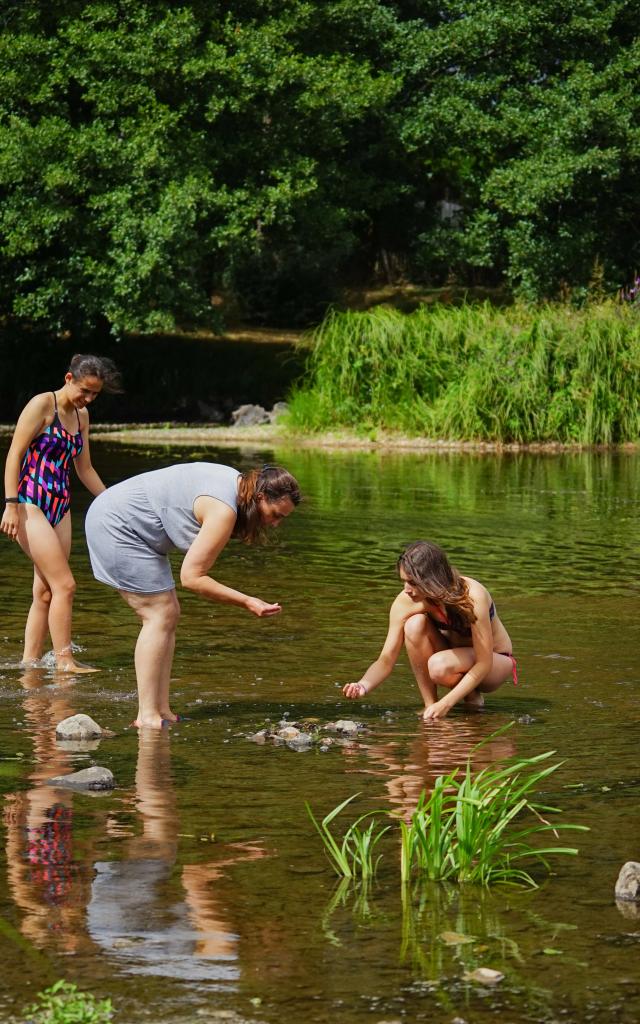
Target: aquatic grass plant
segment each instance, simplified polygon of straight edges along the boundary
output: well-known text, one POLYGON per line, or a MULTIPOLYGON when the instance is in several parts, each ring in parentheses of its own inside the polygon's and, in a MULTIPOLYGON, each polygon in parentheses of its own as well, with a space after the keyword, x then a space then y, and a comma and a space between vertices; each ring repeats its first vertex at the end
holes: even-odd
POLYGON ((359 817, 349 826, 340 843, 333 835, 330 825, 346 806, 360 794, 354 794, 332 810, 319 823, 314 815, 309 803, 305 802, 307 812, 321 838, 330 861, 337 874, 347 879, 358 878, 365 880, 372 878, 376 871, 381 855, 376 855, 376 849, 383 835, 390 829, 390 825, 380 827, 375 811, 367 812, 359 817), (361 826, 366 819, 370 819, 366 828, 361 826))
POLYGON ((534 878, 522 865, 523 860, 540 864, 549 871, 548 857, 552 855, 577 855, 577 848, 558 845, 538 846, 531 842, 534 836, 550 832, 558 839, 560 830, 588 831, 585 826, 550 822, 542 815, 559 813, 559 809, 534 801, 531 796, 533 790, 560 767, 562 762, 541 766, 554 752, 550 751, 506 765, 489 766, 473 776, 469 759, 461 778, 457 769, 444 777, 439 777, 429 798, 423 793, 409 824, 401 821, 401 879, 406 882, 416 873, 434 881, 449 880, 486 886, 497 883, 536 886, 534 878), (532 819, 521 825, 518 821, 526 814, 532 819))
POLYGON ((545 442, 600 444, 634 441, 640 439, 640 318, 635 308, 611 301, 578 309, 560 305, 529 306, 521 304, 499 309, 487 304, 452 307, 440 305, 423 307, 408 315, 384 306, 365 312, 331 312, 306 342, 310 347, 305 374, 290 396, 289 424, 298 430, 308 431, 347 428, 365 432, 380 429, 436 438, 504 442, 545 442))
MULTIPOLYGON (((559 809, 534 800, 532 792, 562 766, 562 762, 546 765, 554 750, 508 763, 502 760, 473 775, 470 757, 462 771, 458 767, 446 775, 437 777, 430 795, 423 791, 409 822, 399 821, 401 883, 406 884, 416 877, 432 881, 449 881, 489 886, 498 883, 538 887, 527 867, 532 863, 549 871, 549 856, 578 854, 577 848, 557 844, 539 845, 538 836, 551 832, 557 841, 561 830, 588 831, 586 826, 564 823, 553 823, 544 816, 560 813, 559 809)), ((337 873, 347 878, 373 876, 380 857, 374 858, 374 849, 389 827, 381 828, 375 817, 364 830, 360 824, 374 812, 361 816, 347 828, 341 843, 328 827, 358 794, 354 794, 328 813, 319 824, 307 802, 306 807, 337 873)), ((511 727, 512 721, 476 746, 475 751, 511 727)))
POLYGON ((26 1024, 107 1024, 112 1020, 113 1010, 111 999, 98 1000, 91 994, 80 991, 76 985, 62 979, 38 994, 38 1001, 24 1010, 26 1024))

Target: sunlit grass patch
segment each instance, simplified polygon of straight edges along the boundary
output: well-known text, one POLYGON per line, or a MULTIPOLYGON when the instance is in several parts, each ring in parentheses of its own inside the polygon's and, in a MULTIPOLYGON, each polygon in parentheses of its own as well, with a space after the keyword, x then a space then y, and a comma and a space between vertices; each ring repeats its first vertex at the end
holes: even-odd
POLYGON ((289 424, 294 428, 311 431, 344 428, 366 431, 380 429, 441 439, 523 443, 553 441, 590 445, 634 441, 640 439, 640 407, 636 399, 640 385, 640 318, 636 310, 605 302, 578 310, 562 305, 529 306, 522 304, 498 309, 488 304, 457 307, 425 306, 408 315, 384 306, 365 312, 331 312, 312 335, 306 373, 290 397, 289 424))

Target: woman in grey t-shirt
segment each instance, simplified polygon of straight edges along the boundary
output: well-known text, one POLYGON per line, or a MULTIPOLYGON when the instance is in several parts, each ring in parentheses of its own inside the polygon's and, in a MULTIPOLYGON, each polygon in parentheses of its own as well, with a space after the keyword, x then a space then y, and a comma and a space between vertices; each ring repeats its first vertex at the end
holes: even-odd
POLYGON ((279 614, 280 604, 271 604, 227 587, 208 575, 222 549, 233 536, 252 544, 269 527, 276 527, 301 500, 297 482, 286 470, 272 465, 242 473, 230 467, 209 463, 180 464, 132 477, 102 492, 91 505, 86 518, 86 534, 94 577, 116 589, 143 622, 134 653, 139 701, 138 714, 134 725, 159 727, 178 718, 169 707, 169 686, 180 608, 167 555, 174 548, 186 553, 180 572, 181 585, 207 599, 238 605, 260 617, 279 614))

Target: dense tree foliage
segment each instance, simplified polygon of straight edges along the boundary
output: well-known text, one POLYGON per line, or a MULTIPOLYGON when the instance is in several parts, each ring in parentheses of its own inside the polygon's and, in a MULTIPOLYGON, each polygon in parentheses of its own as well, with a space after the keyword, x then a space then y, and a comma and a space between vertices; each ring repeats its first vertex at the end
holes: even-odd
POLYGON ((463 283, 507 283, 530 296, 554 296, 561 288, 584 289, 595 272, 610 286, 622 284, 639 261, 640 247, 633 229, 640 205, 635 183, 640 156, 638 7, 630 0, 579 0, 570 8, 548 0, 398 0, 197 0, 148 4, 138 0, 5 0, 0 15, 0 307, 5 313, 66 328, 105 321, 119 330, 160 330, 177 322, 211 321, 213 293, 236 294, 253 317, 315 317, 337 281, 371 277, 379 266, 435 285, 453 274, 463 283))

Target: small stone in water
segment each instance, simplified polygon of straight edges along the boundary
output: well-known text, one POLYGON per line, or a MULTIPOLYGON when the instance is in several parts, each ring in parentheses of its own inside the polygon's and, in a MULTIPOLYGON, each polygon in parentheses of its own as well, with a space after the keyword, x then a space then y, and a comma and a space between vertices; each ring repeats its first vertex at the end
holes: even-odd
POLYGON ((493 985, 498 983, 504 979, 504 974, 493 969, 480 967, 470 972, 464 974, 464 980, 473 981, 483 984, 493 985))
POLYGON ((624 864, 620 871, 615 887, 615 894, 616 900, 627 901, 640 901, 640 862, 629 861, 624 864))
POLYGON ((474 939, 471 937, 460 933, 445 931, 440 933, 439 937, 446 945, 457 945, 473 943, 474 939))
POLYGON ((56 736, 58 739, 73 740, 86 740, 102 737, 103 731, 100 726, 89 716, 85 714, 76 714, 61 721, 56 728, 56 736))
POLYGON ((279 738, 286 740, 291 740, 295 738, 300 736, 300 730, 293 726, 286 726, 279 730, 277 734, 279 738))
POLYGON ((349 720, 339 720, 335 723, 335 727, 337 731, 346 732, 358 732, 359 726, 355 721, 349 720))

